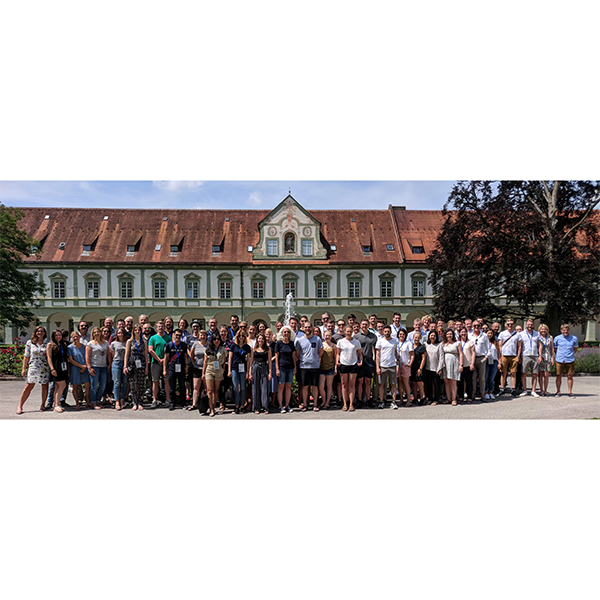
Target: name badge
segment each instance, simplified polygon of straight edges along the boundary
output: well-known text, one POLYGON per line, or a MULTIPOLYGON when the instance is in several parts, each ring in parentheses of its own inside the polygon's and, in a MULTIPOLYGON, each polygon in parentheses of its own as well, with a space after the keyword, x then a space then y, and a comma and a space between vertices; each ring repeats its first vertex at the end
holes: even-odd
POLYGON ((245 373, 245 364, 243 363, 239 363, 238 366, 238 372, 241 373, 245 373))
POLYGON ((175 371, 176 373, 180 373, 181 371, 181 364, 177 363, 176 365, 175 363, 175 371))
POLYGON ((534 355, 533 349, 527 349, 525 353, 525 354, 529 356, 534 355))
POLYGON ((135 361, 135 365, 138 369, 142 368, 142 361, 140 359, 136 359, 135 361))
POLYGON ((220 369, 220 365, 218 361, 216 361, 212 364, 214 364, 214 368, 215 370, 219 370, 220 369))
POLYGON ((63 361, 61 364, 61 370, 63 371, 67 371, 67 363, 63 361))

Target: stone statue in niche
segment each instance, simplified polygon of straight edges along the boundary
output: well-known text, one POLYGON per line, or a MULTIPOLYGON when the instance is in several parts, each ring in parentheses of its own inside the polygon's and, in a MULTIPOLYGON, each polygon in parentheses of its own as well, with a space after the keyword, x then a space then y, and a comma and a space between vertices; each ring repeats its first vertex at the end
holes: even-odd
POLYGON ((284 245, 285 253, 295 253, 295 237, 293 233, 289 232, 285 235, 284 240, 284 245))

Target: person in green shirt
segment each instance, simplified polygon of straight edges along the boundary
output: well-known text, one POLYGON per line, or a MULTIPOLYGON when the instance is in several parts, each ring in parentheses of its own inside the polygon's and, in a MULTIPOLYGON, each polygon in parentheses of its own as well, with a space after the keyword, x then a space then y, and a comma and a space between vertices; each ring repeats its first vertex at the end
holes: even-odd
MULTIPOLYGON (((164 321, 157 321, 156 326, 157 334, 149 338, 148 345, 148 352, 152 359, 151 370, 152 386, 153 402, 150 408, 155 408, 159 405, 158 398, 158 394, 161 375, 163 374, 165 349, 167 343, 171 342, 171 336, 165 333, 164 321)), ((167 379, 164 379, 164 384, 166 397, 169 398, 169 384, 167 379)))

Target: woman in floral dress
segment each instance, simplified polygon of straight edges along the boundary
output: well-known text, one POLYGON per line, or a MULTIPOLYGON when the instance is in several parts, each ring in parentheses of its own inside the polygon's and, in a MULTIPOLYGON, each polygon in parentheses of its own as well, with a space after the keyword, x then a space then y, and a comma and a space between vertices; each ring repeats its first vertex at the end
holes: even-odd
POLYGON ((45 402, 48 392, 48 387, 50 375, 50 371, 47 359, 46 352, 47 341, 46 339, 47 333, 45 328, 40 326, 34 330, 31 340, 27 341, 23 360, 22 377, 26 377, 26 384, 20 398, 18 407, 17 414, 22 414, 24 405, 36 383, 41 384, 42 392, 42 403, 39 411, 44 411, 45 407, 45 402))

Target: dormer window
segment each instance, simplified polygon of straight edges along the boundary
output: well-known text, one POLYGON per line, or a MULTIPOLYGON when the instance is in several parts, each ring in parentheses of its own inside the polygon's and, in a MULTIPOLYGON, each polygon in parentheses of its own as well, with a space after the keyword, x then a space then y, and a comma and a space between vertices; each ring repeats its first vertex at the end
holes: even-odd
POLYGON ((135 245, 128 245, 127 248, 127 252, 130 253, 135 253, 135 245))
POLYGON ((184 237, 182 237, 178 244, 172 244, 171 242, 170 249, 170 256, 173 257, 178 255, 178 253, 181 253, 183 248, 184 241, 184 237))
POLYGON ((407 240, 410 246, 411 250, 413 254, 424 254, 424 246, 422 240, 419 238, 407 238, 407 240))
POLYGON ((370 256, 371 254, 372 249, 371 245, 362 245, 362 249, 364 257, 365 256, 370 256))
POLYGON ((83 251, 86 252, 90 252, 91 250, 91 245, 83 245, 83 251))
POLYGON ((271 239, 267 241, 267 255, 270 256, 278 256, 279 252, 278 251, 278 240, 274 239, 271 239))
POLYGON ((214 245, 213 244, 212 249, 213 254, 220 254, 221 250, 220 246, 216 245, 214 245))

